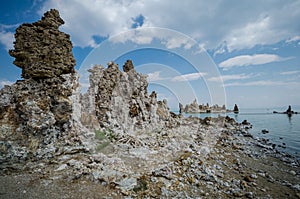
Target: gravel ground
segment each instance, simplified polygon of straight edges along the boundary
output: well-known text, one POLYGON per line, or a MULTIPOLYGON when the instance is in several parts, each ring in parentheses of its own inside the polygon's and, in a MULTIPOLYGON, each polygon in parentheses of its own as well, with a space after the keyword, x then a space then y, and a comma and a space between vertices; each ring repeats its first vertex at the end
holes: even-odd
MULTIPOLYGON (((109 144, 98 152, 103 155, 95 154, 76 154, 61 157, 54 161, 22 164, 10 166, 1 165, 0 178, 0 198, 39 198, 43 199, 72 198, 237 198, 300 198, 300 169, 298 160, 286 154, 279 153, 276 149, 272 148, 272 143, 268 143, 263 140, 255 140, 246 132, 242 130, 233 131, 226 129, 216 137, 209 139, 214 127, 204 131, 202 144, 211 140, 214 144, 209 153, 204 157, 202 152, 192 146, 187 150, 177 151, 174 155, 158 153, 151 153, 145 148, 132 148, 126 151, 116 145, 109 144), (121 179, 117 180, 118 176, 113 176, 115 171, 122 171, 119 169, 125 169, 123 174, 118 174, 121 179), (105 161, 100 169, 101 161, 105 161), (104 174, 108 179, 101 178, 104 174), (112 176, 104 172, 111 172, 112 176)), ((189 143, 184 140, 178 140, 178 143, 189 143)), ((169 135, 162 135, 169 137, 176 135, 169 132, 169 135)), ((166 148, 157 148, 162 151, 166 148)))

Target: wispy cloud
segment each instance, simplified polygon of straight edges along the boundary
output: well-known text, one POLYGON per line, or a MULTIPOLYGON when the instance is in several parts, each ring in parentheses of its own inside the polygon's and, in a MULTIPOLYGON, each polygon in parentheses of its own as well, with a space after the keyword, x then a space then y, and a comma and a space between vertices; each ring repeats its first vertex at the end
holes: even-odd
POLYGON ((287 40, 286 39, 286 43, 294 42, 295 41, 299 41, 300 40, 300 36, 295 36, 291 38, 287 40))
POLYGON ((0 89, 4 87, 5 85, 9 85, 13 84, 13 82, 3 79, 1 79, 0 82, 0 89))
POLYGON ((224 75, 217 77, 212 77, 207 80, 209 81, 218 82, 234 80, 238 80, 251 78, 253 75, 240 74, 237 74, 233 75, 224 75))
POLYGON ((229 83, 225 84, 226 87, 235 86, 291 86, 293 85, 300 86, 300 82, 292 82, 276 81, 266 80, 263 80, 259 81, 243 82, 239 82, 229 83))
POLYGON ((5 49, 8 50, 13 48, 14 34, 11 32, 0 31, 0 43, 4 45, 5 49))
POLYGON ((197 72, 199 73, 194 73, 186 74, 178 76, 173 77, 171 80, 172 81, 191 81, 196 80, 201 78, 205 75, 207 74, 205 73, 197 72))
POLYGON ((161 80, 166 79, 160 76, 161 71, 156 71, 152 73, 148 73, 147 76, 148 76, 147 79, 149 82, 152 82, 161 80))
POLYGON ((291 75, 300 73, 300 71, 298 70, 294 71, 289 71, 279 73, 282 75, 291 75))
POLYGON ((256 54, 254 55, 242 55, 231 58, 228 59, 220 63, 219 66, 225 70, 227 70, 235 66, 239 66, 258 65, 265 64, 273 62, 277 62, 286 60, 291 59, 291 57, 285 58, 283 58, 277 55, 273 54, 256 54))

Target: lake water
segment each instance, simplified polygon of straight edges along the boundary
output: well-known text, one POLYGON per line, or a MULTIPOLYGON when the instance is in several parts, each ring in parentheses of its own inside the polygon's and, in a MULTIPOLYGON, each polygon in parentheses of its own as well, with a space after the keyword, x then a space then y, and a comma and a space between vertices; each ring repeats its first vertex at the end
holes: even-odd
POLYGON ((222 114, 211 114, 207 113, 203 114, 185 114, 186 117, 190 115, 197 116, 201 118, 204 118, 209 116, 213 117, 217 117, 219 115, 225 116, 227 115, 233 118, 238 122, 245 120, 249 121, 253 126, 253 127, 249 132, 256 137, 264 138, 268 139, 273 143, 277 145, 276 147, 278 150, 286 152, 300 159, 300 115, 298 110, 293 110, 298 112, 298 114, 294 114, 290 117, 285 114, 273 114, 273 110, 281 111, 285 111, 285 109, 246 109, 242 110, 241 109, 239 114, 230 113, 222 114), (261 132, 264 128, 270 132, 266 134, 264 134, 261 132))

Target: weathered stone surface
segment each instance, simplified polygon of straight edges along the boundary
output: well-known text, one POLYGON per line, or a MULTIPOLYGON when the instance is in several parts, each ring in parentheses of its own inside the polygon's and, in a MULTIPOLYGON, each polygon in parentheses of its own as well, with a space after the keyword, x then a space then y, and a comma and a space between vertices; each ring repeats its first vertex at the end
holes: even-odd
POLYGON ((123 71, 125 72, 129 72, 129 71, 134 69, 134 68, 133 64, 131 60, 127 60, 125 64, 123 66, 123 71))
POLYGON ((75 61, 72 54, 72 45, 68 35, 59 31, 58 27, 65 22, 59 16, 58 11, 52 9, 47 12, 41 20, 32 24, 23 24, 16 30, 16 36, 15 49, 10 51, 10 54, 16 58, 14 63, 18 66, 22 68, 22 75, 25 80, 20 80, 11 86, 7 86, 0 91, 0 112, 1 158, 4 160, 16 161, 28 159, 37 159, 47 157, 52 157, 57 153, 64 150, 64 145, 80 145, 81 141, 73 128, 76 126, 74 121, 78 120, 73 112, 76 109, 73 104, 79 103, 78 92, 78 76, 74 70, 75 61))
POLYGON ((187 105, 186 106, 184 110, 186 113, 196 113, 200 112, 199 106, 196 99, 194 99, 194 100, 191 104, 187 105))
MULTIPOLYGON (((145 76, 136 72, 131 60, 128 60, 123 67, 124 72, 120 71, 118 65, 112 62, 108 63, 108 67, 106 69, 102 66, 95 65, 90 71, 90 87, 87 92, 82 98, 83 109, 82 116, 82 121, 89 121, 97 119, 97 120, 101 127, 110 129, 114 132, 133 134, 139 131, 145 132, 155 129, 163 128, 167 123, 172 123, 172 118, 166 101, 161 102, 157 101, 157 97, 155 91, 148 95, 147 90, 148 83, 145 76)), ((92 128, 98 128, 97 124, 94 126, 84 122, 87 127, 92 128)))
POLYGON ((32 24, 24 24, 17 28, 15 36, 16 40, 14 47, 16 49, 8 51, 15 59, 14 64, 22 69, 22 77, 26 79, 33 78, 41 79, 42 78, 51 78, 63 74, 74 73, 74 67, 76 63, 72 53, 72 46, 69 35, 59 31, 58 29, 60 25, 64 24, 64 21, 61 19, 57 10, 53 9, 45 13, 41 20, 32 24))

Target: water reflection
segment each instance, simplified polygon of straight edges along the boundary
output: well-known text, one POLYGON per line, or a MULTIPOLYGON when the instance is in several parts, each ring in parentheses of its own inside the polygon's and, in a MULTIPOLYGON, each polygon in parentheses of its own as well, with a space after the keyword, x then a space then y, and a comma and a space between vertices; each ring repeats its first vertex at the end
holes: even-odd
POLYGON ((290 124, 291 124, 292 116, 292 114, 287 114, 290 124))
POLYGON ((237 122, 238 120, 238 114, 234 114, 234 118, 237 122))

